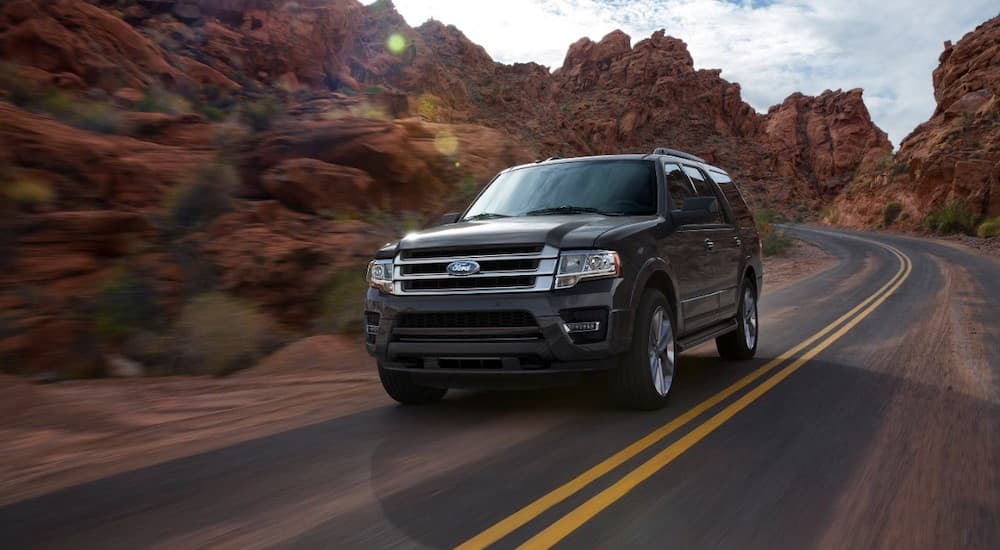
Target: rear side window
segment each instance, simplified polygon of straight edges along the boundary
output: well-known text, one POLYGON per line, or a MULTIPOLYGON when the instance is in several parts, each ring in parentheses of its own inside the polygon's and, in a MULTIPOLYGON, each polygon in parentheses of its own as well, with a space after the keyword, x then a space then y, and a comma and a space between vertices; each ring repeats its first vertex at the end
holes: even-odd
POLYGON ((671 209, 680 209, 685 199, 698 196, 689 178, 677 164, 668 163, 664 165, 665 179, 672 203, 671 209))
POLYGON ((716 182, 728 201, 732 212, 739 227, 754 227, 754 220, 751 212, 736 184, 728 175, 712 171, 711 174, 712 179, 716 182))
POLYGON ((713 188, 712 184, 706 180, 704 175, 698 169, 688 166, 684 166, 682 170, 689 176, 695 190, 696 196, 703 197, 713 197, 719 200, 719 209, 716 214, 716 218, 708 223, 717 224, 721 224, 725 223, 723 219, 723 211, 725 206, 720 198, 713 188))

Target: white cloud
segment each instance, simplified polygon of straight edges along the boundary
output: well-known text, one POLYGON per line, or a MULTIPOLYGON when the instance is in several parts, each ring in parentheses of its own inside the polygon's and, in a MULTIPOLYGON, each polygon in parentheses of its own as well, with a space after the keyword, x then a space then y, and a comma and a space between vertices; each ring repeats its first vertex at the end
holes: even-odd
POLYGON ((998 14, 995 0, 967 0, 962 2, 883 0, 778 0, 774 1, 676 0, 394 0, 397 10, 415 27, 430 17, 459 28, 473 41, 483 46, 496 60, 506 63, 534 61, 554 69, 560 67, 569 44, 586 35, 595 41, 616 28, 631 34, 634 43, 660 28, 688 43, 697 68, 721 68, 723 77, 742 85, 744 99, 761 112, 797 90, 814 96, 826 89, 864 87, 866 103, 876 123, 886 130, 896 146, 907 133, 930 116, 935 106, 930 78, 945 40, 955 41, 982 22, 998 14))

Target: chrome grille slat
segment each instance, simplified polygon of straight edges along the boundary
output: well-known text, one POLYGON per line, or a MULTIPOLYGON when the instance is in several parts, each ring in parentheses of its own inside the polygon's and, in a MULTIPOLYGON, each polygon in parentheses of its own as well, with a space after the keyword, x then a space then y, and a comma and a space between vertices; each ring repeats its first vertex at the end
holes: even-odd
POLYGON ((545 291, 551 288, 558 261, 559 249, 546 245, 506 245, 477 248, 436 249, 401 251, 394 260, 394 282, 396 293, 403 295, 426 295, 545 291), (458 276, 449 274, 446 270, 448 264, 458 260, 469 260, 481 262, 481 271, 471 275, 458 276), (509 254, 489 253, 507 249, 509 254), (535 249, 535 253, 523 253, 527 249, 535 249), (460 252, 471 252, 467 256, 460 252))

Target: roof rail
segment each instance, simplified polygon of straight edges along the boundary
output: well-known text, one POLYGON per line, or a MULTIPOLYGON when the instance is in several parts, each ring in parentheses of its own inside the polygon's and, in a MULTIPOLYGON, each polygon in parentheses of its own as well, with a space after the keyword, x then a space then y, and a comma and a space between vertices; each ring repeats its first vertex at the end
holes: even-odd
POLYGON ((557 156, 553 156, 547 158, 543 160, 541 159, 534 161, 535 164, 537 164, 554 160, 557 160, 561 158, 557 156))
POLYGON ((663 147, 658 147, 653 150, 652 154, 663 155, 667 155, 690 160, 702 163, 706 163, 705 160, 692 154, 677 150, 663 147))

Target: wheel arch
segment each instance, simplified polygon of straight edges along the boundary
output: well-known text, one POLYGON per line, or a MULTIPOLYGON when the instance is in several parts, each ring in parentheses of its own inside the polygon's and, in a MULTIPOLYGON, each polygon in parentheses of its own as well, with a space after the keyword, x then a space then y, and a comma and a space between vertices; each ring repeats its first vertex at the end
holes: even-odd
POLYGON ((669 263, 660 258, 652 258, 646 262, 640 272, 633 290, 630 305, 633 317, 638 309, 642 294, 647 288, 653 288, 660 291, 665 297, 673 310, 674 318, 678 331, 683 331, 683 319, 681 313, 679 296, 676 281, 672 274, 669 263))

